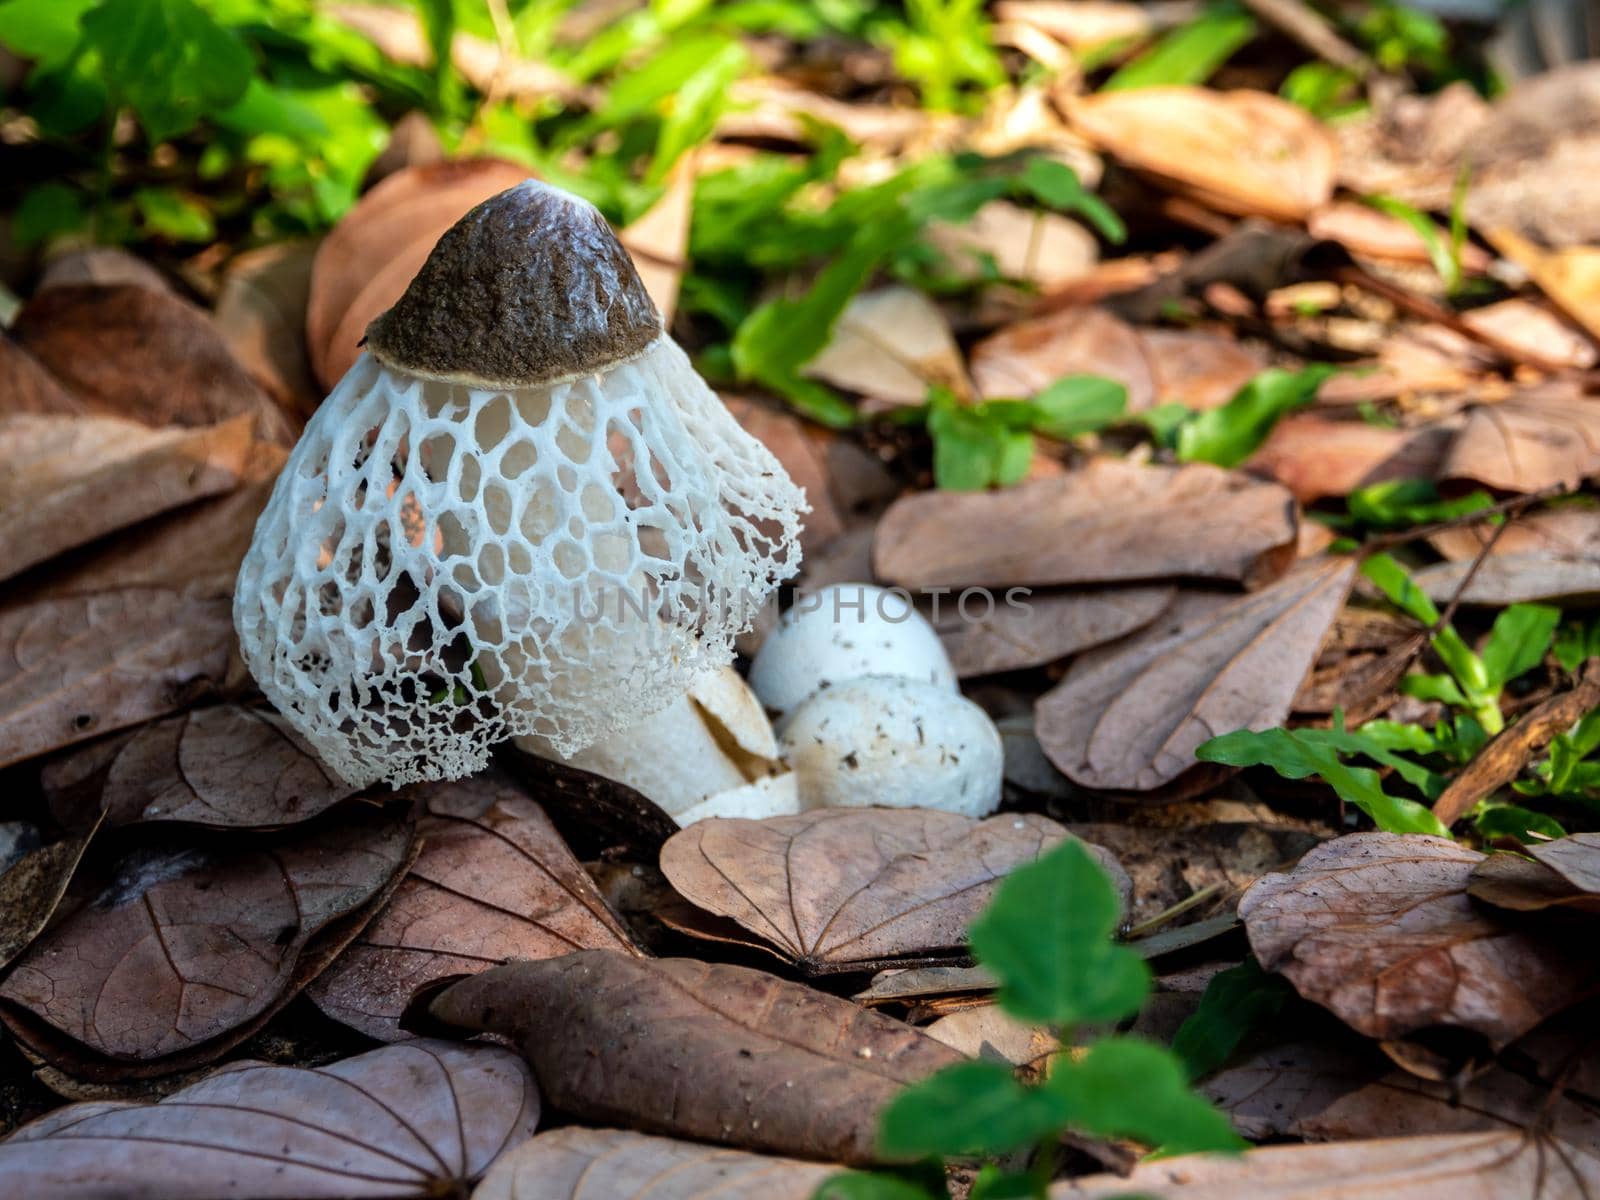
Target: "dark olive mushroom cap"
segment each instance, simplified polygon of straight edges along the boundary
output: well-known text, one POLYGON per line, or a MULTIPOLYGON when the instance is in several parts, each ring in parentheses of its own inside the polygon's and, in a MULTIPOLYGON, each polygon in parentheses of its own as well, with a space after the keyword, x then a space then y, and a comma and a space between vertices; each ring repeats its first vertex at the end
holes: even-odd
POLYGON ((660 318, 628 254, 600 213, 590 203, 532 178, 479 204, 445 233, 398 302, 368 325, 365 346, 381 362, 423 377, 499 387, 529 387, 592 374, 641 353, 661 332, 660 318))

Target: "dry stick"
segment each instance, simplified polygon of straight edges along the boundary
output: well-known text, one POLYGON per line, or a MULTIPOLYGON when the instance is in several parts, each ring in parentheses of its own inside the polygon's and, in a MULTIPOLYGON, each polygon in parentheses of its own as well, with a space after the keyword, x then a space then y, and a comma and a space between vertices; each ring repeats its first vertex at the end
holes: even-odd
POLYGON ((1481 799, 1515 778, 1529 761, 1552 740, 1600 705, 1600 658, 1590 658, 1577 685, 1565 693, 1551 697, 1522 717, 1517 723, 1491 740, 1439 797, 1432 808, 1435 815, 1447 828, 1466 813, 1481 799))

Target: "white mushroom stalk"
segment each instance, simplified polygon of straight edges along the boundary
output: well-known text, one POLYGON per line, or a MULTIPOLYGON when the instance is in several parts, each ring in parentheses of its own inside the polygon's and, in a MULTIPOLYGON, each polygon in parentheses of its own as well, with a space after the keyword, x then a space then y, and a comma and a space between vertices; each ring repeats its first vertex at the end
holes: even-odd
POLYGON ((702 673, 730 662, 733 642, 774 588, 799 568, 798 531, 805 500, 773 456, 738 425, 665 332, 626 252, 592 205, 530 180, 480 205, 447 232, 401 300, 370 326, 365 352, 310 421, 261 516, 238 580, 233 612, 245 660, 262 689, 335 771, 353 785, 460 777, 483 767, 495 742, 532 734, 568 754, 671 703, 702 673))

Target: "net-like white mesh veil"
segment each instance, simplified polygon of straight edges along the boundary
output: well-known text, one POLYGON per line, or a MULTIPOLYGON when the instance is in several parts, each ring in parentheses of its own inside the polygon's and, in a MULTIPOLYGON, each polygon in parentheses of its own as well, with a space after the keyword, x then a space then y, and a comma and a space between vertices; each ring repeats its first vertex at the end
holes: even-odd
POLYGON ((262 514, 239 577, 234 616, 246 662, 262 689, 338 773, 354 785, 458 777, 484 766, 491 745, 511 735, 536 734, 566 754, 667 706, 701 673, 731 660, 731 643, 775 587, 798 569, 798 527, 805 500, 770 452, 737 424, 669 336, 661 335, 644 353, 595 375, 550 385, 501 390, 416 378, 363 355, 309 423, 262 514))

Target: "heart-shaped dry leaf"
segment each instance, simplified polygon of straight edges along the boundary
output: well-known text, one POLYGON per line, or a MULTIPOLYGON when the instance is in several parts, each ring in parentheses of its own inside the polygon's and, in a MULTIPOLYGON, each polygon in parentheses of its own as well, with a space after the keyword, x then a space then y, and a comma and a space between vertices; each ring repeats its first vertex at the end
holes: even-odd
POLYGON ((243 845, 179 844, 133 850, 120 861, 109 881, 19 958, 0 991, 9 1024, 12 1006, 82 1047, 111 1059, 140 1062, 182 1054, 247 1024, 278 1001, 295 982, 298 962, 318 933, 374 899, 409 860, 414 828, 403 805, 386 814, 364 813, 285 837, 261 838, 243 845))
POLYGON ((1166 585, 1071 591, 1034 593, 1011 604, 998 606, 986 616, 968 620, 957 610, 938 622, 936 627, 959 679, 1044 665, 1105 643, 1149 625, 1169 606, 1176 589, 1166 585))
POLYGON ((1600 398, 1585 396, 1567 384, 1552 384, 1519 393, 1504 402, 1475 407, 1452 445, 1439 473, 1442 479, 1473 481, 1502 491, 1526 493, 1557 485, 1575 489, 1584 479, 1600 474, 1600 398))
POLYGON ((190 599, 164 588, 126 588, 102 593, 43 600, 0 611, 0 767, 184 708, 224 679, 234 636, 229 599, 190 599))
POLYGON ((821 1185, 841 1168, 621 1130, 571 1126, 543 1133, 502 1156, 474 1192, 471 1200, 737 1200, 759 1196, 763 1200, 809 1200, 821 1185))
POLYGON ((508 960, 549 958, 580 949, 611 949, 634 953, 632 940, 538 805, 501 775, 493 773, 473 779, 426 786, 426 814, 418 826, 424 847, 384 911, 309 988, 310 997, 326 1014, 382 1041, 401 1038, 399 1019, 412 995, 422 986, 440 977, 474 973, 508 960))
POLYGON ((129 737, 111 744, 96 744, 45 767, 41 782, 57 817, 68 818, 101 808, 112 826, 141 822, 180 822, 212 828, 277 828, 310 819, 356 791, 330 772, 283 719, 274 713, 230 704, 202 708, 144 726, 129 737))
POLYGON ((1590 957, 1576 955, 1558 931, 1509 924, 1472 903, 1467 888, 1484 855, 1443 838, 1371 832, 1348 835, 1312 849, 1290 873, 1266 875, 1249 889, 1238 906, 1255 954, 1264 967, 1284 973, 1304 997, 1323 1005, 1368 1037, 1393 1039, 1436 1024, 1481 1032, 1498 1049, 1600 986, 1600 966, 1590 957))
POLYGON ((874 549, 874 567, 880 579, 907 587, 986 585, 994 587, 1061 585, 1156 580, 1179 576, 1240 581, 1251 587, 1272 581, 1294 562, 1298 521, 1293 498, 1281 487, 1201 464, 1178 467, 1149 467, 1103 458, 1078 471, 993 492, 924 492, 907 496, 890 507, 879 524, 874 549))
POLYGON ((527 1067, 515 1054, 501 1048, 416 1039, 314 1069, 245 1062, 232 1064, 154 1104, 83 1103, 58 1109, 0 1142, 0 1170, 14 1194, 70 1200, 208 1200, 221 1196, 300 1200, 461 1196, 508 1147, 522 1143, 536 1131, 540 1101, 527 1067))
POLYGON ((137 422, 111 417, 82 417, 19 414, 0 417, 0 458, 8 464, 0 480, 0 578, 8 577, 70 549, 189 502, 230 490, 240 482, 251 447, 252 418, 246 416, 204 429, 151 429, 137 422))
MULTIPOLYGON (((967 927, 986 905, 1000 879, 1009 871, 1034 859, 1068 835, 1062 827, 1043 816, 1010 814, 979 821, 949 813, 918 809, 822 809, 763 820, 707 819, 676 834, 661 850, 660 869, 675 889, 699 908, 734 921, 805 970, 828 970, 964 947, 967 927)), ((1115 861, 1101 851, 1101 858, 1119 875, 1115 861)))
POLYGON ((1350 559, 1330 558, 1308 563, 1267 589, 1235 600, 1169 638, 1135 644, 1078 672, 1037 701, 1036 732, 1047 757, 1074 782, 1097 789, 1147 791, 1167 784, 1195 765, 1194 749, 1210 738, 1239 729, 1261 730, 1281 725, 1354 581, 1355 565, 1350 559))
POLYGON ((1075 127, 1096 145, 1127 164, 1172 181, 1202 201, 1222 211, 1295 223, 1330 200, 1337 172, 1337 144, 1327 129, 1304 109, 1267 93, 1243 90, 1226 92, 1190 87, 1153 87, 1099 93, 1074 100, 1068 113, 1075 127))
POLYGON ((553 960, 507 964, 454 984, 432 999, 428 1012, 445 1025, 512 1036, 531 1063, 545 1098, 554 1106, 587 1121, 827 1161, 873 1162, 877 1114, 900 1089, 964 1058, 958 1053, 900 1022, 837 997, 748 968, 683 959, 643 959, 606 951, 583 951, 553 960))

